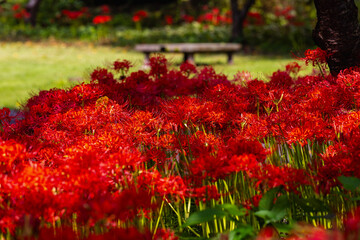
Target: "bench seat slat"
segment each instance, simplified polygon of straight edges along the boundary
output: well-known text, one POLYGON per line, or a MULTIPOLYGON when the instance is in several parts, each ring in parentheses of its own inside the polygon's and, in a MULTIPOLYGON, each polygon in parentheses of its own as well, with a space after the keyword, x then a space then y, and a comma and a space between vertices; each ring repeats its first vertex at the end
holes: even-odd
POLYGON ((238 51, 242 48, 240 44, 232 43, 172 43, 170 44, 138 44, 134 47, 136 51, 147 52, 187 52, 191 53, 210 52, 233 52, 238 51))
POLYGON ((147 65, 149 61, 149 57, 151 53, 163 52, 167 52, 171 53, 173 52, 180 53, 184 53, 184 61, 194 62, 193 54, 198 53, 226 53, 228 56, 228 63, 231 64, 233 63, 232 57, 233 53, 241 50, 242 45, 235 43, 166 43, 162 44, 137 44, 134 50, 142 52, 146 55, 145 56, 144 64, 147 65))

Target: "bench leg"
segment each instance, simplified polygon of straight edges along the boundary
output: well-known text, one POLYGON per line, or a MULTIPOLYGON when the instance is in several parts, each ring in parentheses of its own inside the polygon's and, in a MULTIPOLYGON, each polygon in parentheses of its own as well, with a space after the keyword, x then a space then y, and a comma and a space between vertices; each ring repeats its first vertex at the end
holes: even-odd
POLYGON ((194 57, 194 53, 185 52, 184 55, 183 63, 184 62, 186 62, 187 61, 192 64, 195 64, 194 57))
POLYGON ((233 52, 227 52, 227 63, 230 65, 234 64, 233 63, 233 52))
POLYGON ((144 61, 144 66, 149 66, 150 62, 149 60, 150 58, 150 52, 144 52, 145 56, 144 61))

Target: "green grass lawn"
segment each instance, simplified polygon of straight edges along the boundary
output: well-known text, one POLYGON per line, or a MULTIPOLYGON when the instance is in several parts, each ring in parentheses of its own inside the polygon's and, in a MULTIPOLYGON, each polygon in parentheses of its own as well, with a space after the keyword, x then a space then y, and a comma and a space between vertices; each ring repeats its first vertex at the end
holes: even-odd
MULTIPOLYGON (((37 43, 31 42, 19 43, 21 42, 14 43, 0 42, 0 107, 18 108, 32 95, 37 94, 40 90, 44 90, 54 88, 65 88, 87 79, 91 70, 98 66, 104 66, 118 59, 126 59, 130 61, 135 65, 133 71, 142 68, 143 58, 143 54, 131 50, 127 48, 123 48, 103 46, 95 46, 90 44, 78 43, 73 43, 69 44, 56 42, 37 43)), ((251 56, 239 54, 234 56, 234 65, 226 65, 226 54, 220 54, 216 55, 197 54, 194 59, 199 66, 208 65, 212 65, 217 72, 221 72, 229 76, 230 80, 236 72, 245 70, 251 72, 253 77, 265 80, 271 73, 279 69, 283 69, 286 64, 295 60, 290 57, 262 56, 251 56)), ((165 54, 172 66, 178 67, 182 59, 182 54, 165 54)))

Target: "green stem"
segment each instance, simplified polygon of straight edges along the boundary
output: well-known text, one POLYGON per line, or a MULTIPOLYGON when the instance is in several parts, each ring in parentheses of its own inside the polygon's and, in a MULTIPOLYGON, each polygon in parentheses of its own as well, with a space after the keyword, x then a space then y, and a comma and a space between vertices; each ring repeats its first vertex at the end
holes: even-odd
POLYGON ((153 233, 153 238, 152 236, 153 240, 156 233, 161 217, 164 205, 165 200, 164 202, 165 196, 162 201, 162 203, 160 209, 159 215, 157 220, 153 233))

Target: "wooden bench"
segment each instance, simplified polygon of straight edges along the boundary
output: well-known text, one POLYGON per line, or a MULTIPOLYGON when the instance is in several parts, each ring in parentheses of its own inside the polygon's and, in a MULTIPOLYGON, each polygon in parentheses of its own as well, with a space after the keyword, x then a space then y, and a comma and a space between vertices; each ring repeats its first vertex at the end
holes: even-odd
POLYGON ((228 57, 227 60, 228 65, 233 63, 233 54, 241 49, 241 45, 236 43, 165 43, 163 44, 138 44, 135 46, 135 50, 141 52, 145 53, 145 58, 144 63, 146 66, 149 62, 149 58, 151 53, 183 53, 184 55, 183 62, 188 61, 194 64, 194 53, 226 53, 228 57))

